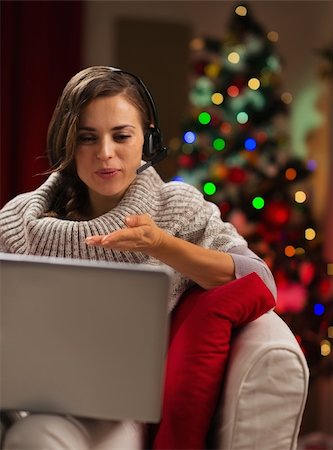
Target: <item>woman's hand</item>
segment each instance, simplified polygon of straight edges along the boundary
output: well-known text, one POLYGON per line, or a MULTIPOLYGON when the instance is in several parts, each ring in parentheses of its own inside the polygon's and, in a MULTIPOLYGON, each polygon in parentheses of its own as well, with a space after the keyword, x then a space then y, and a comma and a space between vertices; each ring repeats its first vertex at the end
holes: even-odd
POLYGON ((86 239, 86 244, 122 251, 138 251, 149 255, 172 267, 175 271, 179 272, 191 279, 205 289, 207 289, 218 286, 230 281, 235 278, 234 269, 234 263, 232 258, 229 254, 205 248, 170 235, 158 227, 150 216, 145 214, 128 216, 125 220, 127 228, 121 229, 106 235, 91 236, 86 239))
POLYGON ((141 215, 135 215, 129 216, 124 220, 128 228, 121 229, 106 235, 99 235, 88 237, 85 242, 89 245, 101 246, 105 248, 123 251, 138 251, 152 255, 161 245, 165 232, 158 227, 150 216, 146 214, 141 215))

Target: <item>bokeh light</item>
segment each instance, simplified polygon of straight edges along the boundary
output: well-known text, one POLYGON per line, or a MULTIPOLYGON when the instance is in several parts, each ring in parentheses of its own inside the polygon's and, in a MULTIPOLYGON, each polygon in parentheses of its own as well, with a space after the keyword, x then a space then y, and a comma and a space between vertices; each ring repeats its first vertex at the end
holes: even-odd
POLYGON ((240 59, 240 55, 236 52, 233 52, 229 53, 229 54, 227 58, 230 63, 235 64, 239 63, 240 59))
POLYGON ((288 104, 292 103, 293 99, 293 98, 292 94, 288 92, 284 92, 281 96, 281 99, 283 103, 288 104))
POLYGON ((190 155, 194 150, 194 146, 192 144, 184 143, 181 148, 181 151, 185 154, 190 155))
POLYGON ((314 306, 314 313, 316 316, 320 316, 324 314, 325 310, 324 305, 320 303, 315 303, 314 306))
POLYGON ((221 132, 226 135, 230 134, 232 130, 232 125, 228 122, 223 122, 220 127, 221 132))
POLYGON ((277 42, 279 38, 279 34, 275 31, 271 31, 267 33, 267 38, 272 42, 277 42))
POLYGON ((184 178, 180 176, 174 176, 172 179, 172 181, 184 182, 184 178))
POLYGON ((255 150, 257 145, 255 139, 251 138, 247 138, 244 142, 244 146, 246 150, 251 151, 255 150))
POLYGON ((286 179, 290 181, 294 180, 297 176, 297 173, 295 169, 293 168, 288 168, 287 170, 286 168, 285 175, 286 179))
POLYGON ((321 355, 325 357, 326 356, 328 356, 331 352, 331 343, 327 340, 322 340, 320 344, 321 350, 321 355))
POLYGON ((213 148, 218 151, 220 151, 224 149, 226 144, 224 139, 222 138, 215 138, 213 142, 213 148))
POLYGON ((308 240, 313 240, 316 236, 316 231, 312 228, 307 228, 305 231, 305 238, 308 240))
POLYGON ((206 75, 212 78, 216 78, 219 74, 220 70, 220 66, 218 64, 212 63, 206 66, 204 70, 206 75))
POLYGON ((181 140, 178 137, 174 137, 170 139, 168 143, 168 148, 172 151, 178 151, 179 148, 181 144, 181 140))
POLYGON ((265 203, 264 199, 262 197, 258 196, 252 200, 252 204, 255 209, 262 209, 264 207, 265 203))
POLYGON ((186 133, 185 131, 183 138, 186 143, 190 144, 194 142, 195 142, 196 138, 195 132, 194 134, 192 131, 187 131, 186 133))
POLYGON ((327 274, 329 275, 333 275, 333 263, 327 263, 327 274))
POLYGON ((205 125, 209 124, 211 120, 211 116, 208 112, 204 111, 200 113, 198 117, 198 121, 202 124, 205 125))
POLYGON ((206 195, 214 195, 216 191, 216 185, 214 183, 210 182, 206 182, 203 187, 203 190, 206 195))
POLYGON ((286 256, 289 257, 293 257, 295 255, 296 251, 294 246, 290 245, 286 246, 284 251, 286 256))
POLYGON ((213 104, 218 105, 222 104, 224 99, 223 95, 221 93, 217 92, 216 92, 212 94, 211 99, 213 104))
POLYGON ((236 116, 236 120, 237 118, 238 123, 243 124, 247 123, 248 121, 248 115, 247 113, 242 111, 243 112, 239 112, 236 116))
POLYGON ((201 38, 195 38, 190 41, 190 48, 193 50, 197 50, 195 51, 202 50, 204 47, 204 40, 201 38))
POLYGON ((247 14, 247 8, 245 6, 241 5, 240 5, 235 8, 235 13, 240 16, 246 16, 247 14))
POLYGON ((308 170, 313 171, 317 169, 317 162, 314 160, 312 159, 307 161, 307 166, 308 170))
POLYGON ((251 78, 248 82, 248 87, 253 90, 257 90, 260 86, 260 82, 259 79, 255 78, 251 78))
POLYGON ((306 200, 306 193, 303 191, 299 191, 295 192, 295 201, 298 203, 304 203, 306 200))
POLYGON ((227 92, 230 97, 237 97, 239 94, 239 88, 237 87, 238 86, 232 85, 228 87, 227 92))

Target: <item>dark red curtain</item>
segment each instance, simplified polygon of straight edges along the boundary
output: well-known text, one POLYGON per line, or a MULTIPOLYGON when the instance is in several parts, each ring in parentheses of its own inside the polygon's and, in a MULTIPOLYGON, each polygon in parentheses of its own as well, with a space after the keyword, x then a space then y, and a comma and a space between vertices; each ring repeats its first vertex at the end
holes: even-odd
POLYGON ((47 128, 58 97, 69 78, 81 68, 81 35, 82 1, 1 1, 1 8, 1 189, 0 206, 19 193, 35 189, 45 178, 42 174, 48 167, 45 150, 47 128))

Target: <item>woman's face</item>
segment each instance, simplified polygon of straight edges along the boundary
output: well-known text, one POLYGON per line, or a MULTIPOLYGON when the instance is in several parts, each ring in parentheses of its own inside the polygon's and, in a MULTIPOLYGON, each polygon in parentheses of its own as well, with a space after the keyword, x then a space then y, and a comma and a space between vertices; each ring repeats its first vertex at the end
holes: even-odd
POLYGON ((88 217, 96 217, 108 211, 117 205, 136 176, 136 170, 140 167, 144 137, 141 118, 139 110, 123 96, 119 95, 97 98, 88 103, 83 109, 80 116, 77 144, 75 152, 75 160, 77 173, 82 182, 87 186, 90 203, 87 213, 88 217))

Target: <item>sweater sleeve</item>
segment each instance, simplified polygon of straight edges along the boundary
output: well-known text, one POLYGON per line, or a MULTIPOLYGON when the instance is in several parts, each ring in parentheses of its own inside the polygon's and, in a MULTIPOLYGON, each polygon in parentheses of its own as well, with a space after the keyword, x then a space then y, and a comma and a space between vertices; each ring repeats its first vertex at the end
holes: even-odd
POLYGON ((236 278, 240 278, 254 271, 263 281, 276 300, 276 285, 272 273, 264 261, 252 251, 248 247, 246 240, 242 237, 231 223, 222 221, 219 208, 214 204, 205 200, 194 191, 192 193, 192 202, 195 206, 187 223, 180 233, 180 237, 206 248, 209 248, 228 253, 233 258, 235 266, 235 274, 236 278))
POLYGON ((206 201, 201 193, 191 186, 187 186, 182 192, 183 196, 179 202, 183 208, 184 212, 178 216, 176 221, 179 225, 178 237, 190 242, 194 243, 205 248, 209 248, 225 252, 228 252, 230 248, 242 245, 247 245, 245 239, 239 234, 234 226, 230 223, 222 220, 219 208, 211 202, 206 201))
POLYGON ((235 267, 235 274, 236 278, 240 278, 252 272, 256 272, 260 277, 271 292, 276 301, 277 294, 277 290, 273 276, 270 270, 265 262, 245 245, 239 245, 231 248, 228 252, 234 261, 235 267))

